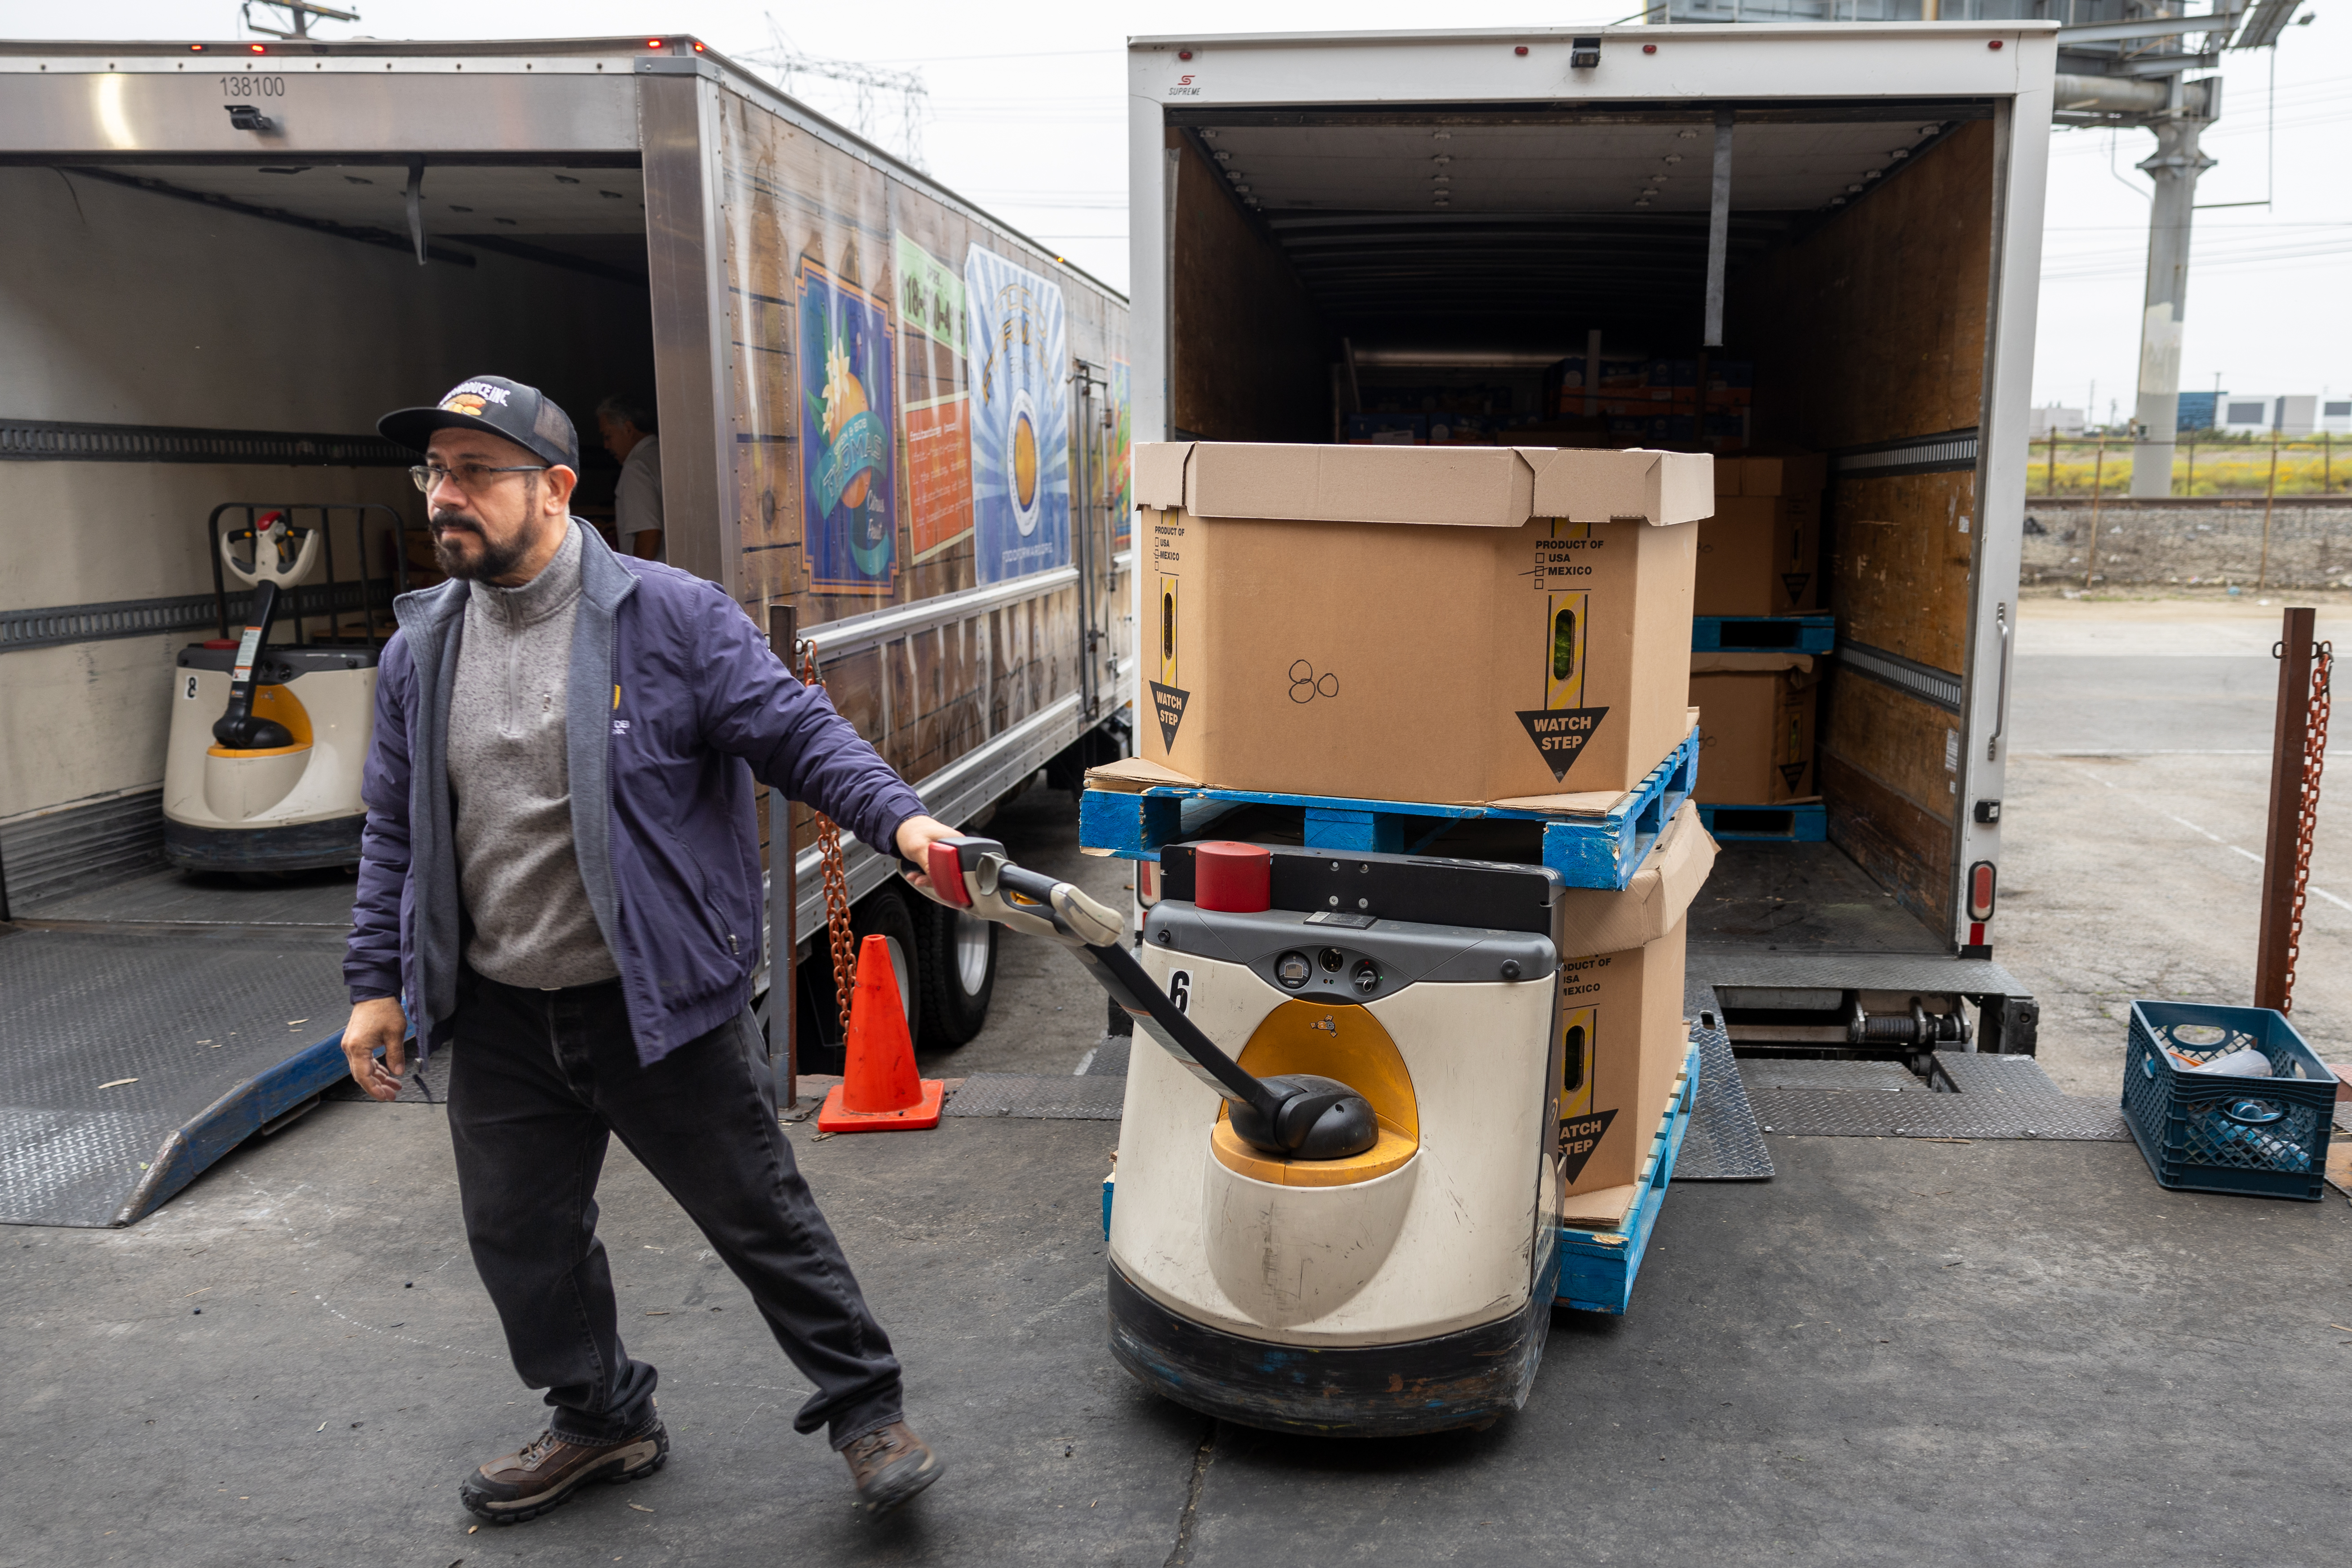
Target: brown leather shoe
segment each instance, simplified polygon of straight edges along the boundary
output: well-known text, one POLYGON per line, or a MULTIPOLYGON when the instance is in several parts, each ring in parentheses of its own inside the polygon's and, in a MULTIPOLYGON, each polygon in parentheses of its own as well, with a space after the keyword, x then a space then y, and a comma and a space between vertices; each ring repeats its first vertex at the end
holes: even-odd
POLYGON ((495 1523, 512 1523, 534 1518, 562 1503, 580 1488, 592 1482, 627 1482, 650 1475, 666 1462, 668 1447, 666 1432, 657 1418, 647 1429, 620 1443, 598 1446, 573 1443, 548 1430, 519 1450, 483 1464, 461 1483, 460 1499, 467 1510, 495 1523))
POLYGON ((853 1440, 843 1451, 852 1473, 860 1503, 873 1515, 886 1512, 917 1495, 944 1474, 944 1467, 930 1449, 903 1421, 897 1421, 853 1440))

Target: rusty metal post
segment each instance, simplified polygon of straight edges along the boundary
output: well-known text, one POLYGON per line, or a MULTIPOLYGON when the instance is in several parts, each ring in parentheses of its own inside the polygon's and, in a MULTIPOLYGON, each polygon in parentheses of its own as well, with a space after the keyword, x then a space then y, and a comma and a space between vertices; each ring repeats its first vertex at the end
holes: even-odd
MULTIPOLYGON (((780 790, 769 790, 770 926, 775 952, 771 955, 770 1028, 782 1027, 784 1033, 782 1110, 791 1110, 797 1104, 797 1047, 798 992, 796 964, 796 859, 792 835, 793 804, 780 790)), ((795 668, 797 607, 780 605, 769 607, 769 638, 771 648, 790 672, 795 668)))
POLYGON ((2285 1011, 2291 1005, 2294 910, 2298 880, 2298 845, 2304 793, 2315 613, 2313 607, 2287 607, 2283 618, 2273 771, 2265 842, 2254 1005, 2285 1011))
POLYGON ((2257 584, 2258 591, 2266 587, 2268 558, 2270 553, 2273 511, 2275 496, 2279 450, 2279 433, 2274 425, 2272 434, 2272 445, 2263 523, 2261 556, 2257 584))
POLYGON ((2084 591, 2088 593, 2095 580, 2103 482, 2104 455, 2106 437, 2104 434, 2099 438, 2097 453, 2095 462, 2094 492, 2088 526, 2089 533, 2084 591))

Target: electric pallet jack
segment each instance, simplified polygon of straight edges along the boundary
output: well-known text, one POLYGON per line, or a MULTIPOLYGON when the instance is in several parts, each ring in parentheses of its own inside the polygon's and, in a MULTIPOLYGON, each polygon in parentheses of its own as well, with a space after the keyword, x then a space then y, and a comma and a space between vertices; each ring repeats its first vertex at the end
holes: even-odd
POLYGON ((1171 846, 1161 853, 1161 898, 1147 910, 1139 949, 1126 946, 1127 920, 1068 884, 1017 867, 994 840, 967 837, 935 843, 928 868, 935 899, 1067 946, 1160 1050, 1131 1057, 1109 1233, 1109 1303, 1113 1354, 1146 1386, 1187 1407, 1253 1426, 1337 1436, 1395 1436, 1485 1426, 1524 1403, 1543 1352, 1557 1279, 1555 1250, 1562 1182, 1551 1086, 1560 1081, 1559 874, 1540 867, 1216 842, 1171 846))
POLYGON ((273 506, 229 502, 215 509, 207 521, 220 637, 184 649, 177 658, 163 795, 166 863, 193 871, 259 873, 357 865, 365 811, 360 786, 372 731, 378 659, 394 626, 383 599, 408 587, 405 525, 394 509, 378 504, 273 506), (230 639, 229 577, 252 591, 237 639, 230 639), (356 563, 355 584, 337 580, 334 538, 340 531, 356 563), (384 571, 370 570, 370 548, 390 545, 384 571), (268 637, 281 621, 292 625, 294 642, 272 644, 268 637), (310 623, 322 615, 332 630, 313 634, 310 623), (243 526, 223 530, 224 518, 241 511, 243 526))

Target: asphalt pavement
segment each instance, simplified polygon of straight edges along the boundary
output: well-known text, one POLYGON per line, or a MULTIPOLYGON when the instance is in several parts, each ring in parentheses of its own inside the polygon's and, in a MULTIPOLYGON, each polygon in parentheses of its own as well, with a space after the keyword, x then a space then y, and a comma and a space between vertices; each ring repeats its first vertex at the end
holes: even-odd
MULTIPOLYGON (((658 1365, 673 1460, 646 1483, 594 1490, 540 1521, 479 1527, 455 1500, 464 1470, 540 1429, 540 1398, 516 1382, 463 1245, 442 1107, 332 1102, 223 1162, 161 1211, 125 1231, 0 1230, 0 1341, 11 1373, 0 1419, 13 1453, 0 1564, 860 1563, 1108 1563, 1132 1568, 1316 1568, 1369 1563, 2329 1565, 2351 1552, 2352 1208, 2164 1193, 2130 1144, 1769 1138, 1774 1181, 1673 1188, 1625 1318, 1559 1312, 1528 1406, 1486 1432, 1395 1442, 1312 1441, 1214 1424, 1144 1394, 1106 1348, 1099 1184, 1118 1142, 1117 1122, 949 1120, 932 1132, 823 1138, 803 1121, 788 1136, 907 1366, 910 1418, 940 1446, 950 1473, 919 1502, 878 1522, 856 1512, 839 1458, 790 1426, 805 1392, 736 1284, 657 1184, 616 1147, 600 1194, 630 1349, 658 1365)), ((2259 626, 2029 602, 2023 617, 1997 956, 2044 1000, 2044 1063, 2074 1093, 2112 1093, 2126 1005, 2136 994, 2243 999, 2268 745, 2260 688, 2259 626), (2205 703, 2196 745, 2126 745, 2183 736, 2164 714, 2205 703)), ((1049 945, 1008 935, 990 1030, 925 1071, 1069 1072, 1099 1032, 1100 995, 1049 945)), ((1035 790, 991 826, 1027 860, 1120 892, 1126 867, 1077 855, 1068 797, 1035 790)), ((2331 1042, 2352 1007, 2342 960, 2352 911, 2315 899, 2295 1017, 2331 1042)), ((2324 812, 2315 884, 2352 899, 2352 845, 2324 812)))
MULTIPOLYGON (((2112 1095, 2119 1083, 2130 1001, 2141 998, 2251 1005, 2278 675, 2272 655, 2285 600, 2248 596, 2181 600, 2027 599, 2021 607, 1994 954, 2042 1004, 2041 1060, 2060 1086, 2074 1095, 2112 1095)), ((2293 1019, 2325 1060, 2352 1061, 2352 719, 2336 726, 2331 764, 2346 773, 2323 784, 2293 1019)), ((2321 595, 2320 636, 2352 646, 2352 607, 2338 595, 2321 595)))

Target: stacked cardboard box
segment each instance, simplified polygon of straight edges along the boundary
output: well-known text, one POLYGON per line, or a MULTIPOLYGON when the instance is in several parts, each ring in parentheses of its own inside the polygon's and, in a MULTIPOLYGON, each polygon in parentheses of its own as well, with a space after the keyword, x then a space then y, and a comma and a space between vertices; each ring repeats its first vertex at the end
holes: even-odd
MULTIPOLYGON (((1700 616, 1745 617, 1805 614, 1818 605, 1821 510, 1826 462, 1817 455, 1717 458, 1716 513, 1700 525, 1694 611, 1700 616)), ((1814 743, 1819 674, 1812 656, 1800 653, 1692 653, 1691 699, 1701 710, 1702 746, 1697 800, 1709 805, 1780 805, 1818 796, 1814 743)))
POLYGON ((1684 1007, 1687 910, 1712 868, 1716 847, 1687 803, 1660 836, 1641 869, 1621 893, 1575 889, 1564 893, 1558 946, 1564 956, 1561 976, 1559 1118, 1562 1131, 1563 1224, 1605 1229, 1619 1224, 1639 1195, 1637 1179, 1689 1047, 1684 1007))
MULTIPOLYGON (((1089 783, 1116 789, 1178 780, 1288 795, 1590 807, 1630 790, 1687 736, 1692 591, 1700 527, 1716 504, 1709 456, 1643 450, 1167 443, 1136 448, 1136 494, 1144 510, 1142 756, 1097 771, 1089 783)), ((1552 1041, 1559 1067, 1556 1174, 1565 1224, 1611 1226, 1624 1215, 1689 1042, 1682 1013, 1685 913, 1715 853, 1694 808, 1685 804, 1623 890, 1570 889, 1554 929, 1561 966, 1552 1041)))
POLYGON ((1194 781, 1231 788, 1412 802, 1475 803, 1632 789, 1686 736, 1691 591, 1700 519, 1714 509, 1710 458, 1645 450, 1168 443, 1138 447, 1136 475, 1150 552, 1142 572, 1148 619, 1142 756, 1194 781))

